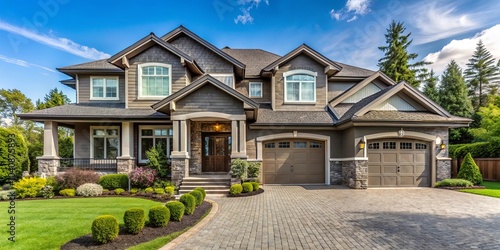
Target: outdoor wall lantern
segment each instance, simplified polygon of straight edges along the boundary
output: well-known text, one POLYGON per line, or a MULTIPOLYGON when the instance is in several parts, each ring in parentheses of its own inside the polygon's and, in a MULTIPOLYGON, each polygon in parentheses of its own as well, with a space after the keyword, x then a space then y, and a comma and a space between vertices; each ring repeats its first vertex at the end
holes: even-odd
POLYGON ((403 137, 405 134, 405 132, 403 128, 401 128, 398 132, 398 136, 401 137, 403 137))
POLYGON ((217 132, 219 132, 221 128, 221 126, 217 121, 216 124, 214 126, 214 130, 217 132))
POLYGON ((446 147, 446 146, 443 140, 440 145, 440 147, 443 151, 446 147))
POLYGON ((359 143, 359 147, 360 149, 364 149, 366 144, 367 143, 363 140, 365 139, 361 139, 359 143))

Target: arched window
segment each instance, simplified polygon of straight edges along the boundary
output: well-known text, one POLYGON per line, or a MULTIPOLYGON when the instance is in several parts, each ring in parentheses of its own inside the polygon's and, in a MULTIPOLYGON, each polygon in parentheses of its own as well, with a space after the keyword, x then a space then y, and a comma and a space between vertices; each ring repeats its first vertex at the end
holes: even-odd
POLYGON ((139 83, 138 85, 139 97, 150 97, 155 98, 160 97, 160 98, 168 96, 171 94, 171 66, 167 64, 155 63, 147 63, 138 65, 138 79, 139 83))
POLYGON ((285 83, 285 102, 316 102, 316 79, 317 73, 312 71, 304 70, 293 70, 287 72, 283 74, 285 83))

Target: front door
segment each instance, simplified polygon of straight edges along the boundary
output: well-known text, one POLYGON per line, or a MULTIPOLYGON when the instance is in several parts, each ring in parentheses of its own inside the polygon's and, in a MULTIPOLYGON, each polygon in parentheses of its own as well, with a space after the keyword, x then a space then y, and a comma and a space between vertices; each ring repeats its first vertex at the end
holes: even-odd
POLYGON ((202 159, 202 172, 229 172, 230 159, 231 145, 231 138, 230 133, 203 133, 202 136, 203 140, 202 159))

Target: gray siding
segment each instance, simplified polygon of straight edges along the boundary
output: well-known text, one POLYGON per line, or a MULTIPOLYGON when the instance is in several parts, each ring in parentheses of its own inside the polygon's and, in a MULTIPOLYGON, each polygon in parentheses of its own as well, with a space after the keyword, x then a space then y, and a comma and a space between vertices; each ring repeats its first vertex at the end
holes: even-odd
POLYGON ((180 100, 176 102, 176 109, 172 115, 177 115, 195 112, 218 112, 230 114, 244 114, 243 106, 243 102, 233 97, 214 86, 210 84, 208 84, 199 88, 199 89, 180 100))
POLYGON ((235 85, 236 90, 246 96, 249 97, 249 82, 260 82, 262 83, 262 87, 263 97, 261 98, 250 98, 257 102, 262 103, 270 103, 272 100, 271 86, 271 82, 267 79, 246 79, 239 82, 235 85))
POLYGON ((233 65, 209 49, 192 39, 187 36, 182 35, 170 43, 174 46, 195 59, 195 60, 205 73, 233 73, 233 65))
POLYGON ((291 60, 285 64, 281 66, 275 75, 275 110, 323 110, 325 106, 327 101, 326 84, 326 76, 324 73, 324 67, 309 57, 305 55, 301 54, 291 60), (316 80, 316 104, 284 104, 284 82, 283 73, 291 70, 295 70, 297 69, 303 69, 312 71, 318 73, 316 80))
POLYGON ((173 93, 186 86, 186 73, 185 68, 181 65, 179 57, 159 46, 155 45, 145 51, 130 59, 130 67, 128 70, 128 104, 129 108, 145 108, 149 107, 160 100, 140 100, 138 97, 138 75, 137 73, 138 65, 142 63, 149 63, 153 62, 169 64, 172 66, 171 78, 172 82, 172 93, 173 93))
POLYGON ((110 102, 114 103, 121 102, 121 103, 125 102, 125 81, 124 74, 114 74, 98 73, 93 74, 86 74, 78 75, 78 95, 79 93, 78 99, 79 103, 100 102, 110 102), (119 100, 90 100, 90 76, 119 76, 119 100))

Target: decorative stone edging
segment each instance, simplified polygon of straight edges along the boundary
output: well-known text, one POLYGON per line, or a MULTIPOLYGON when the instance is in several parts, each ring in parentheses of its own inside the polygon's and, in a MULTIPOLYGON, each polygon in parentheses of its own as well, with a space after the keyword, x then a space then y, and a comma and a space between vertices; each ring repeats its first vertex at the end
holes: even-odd
POLYGON ((159 250, 167 250, 172 249, 176 247, 187 240, 199 231, 207 224, 208 224, 217 213, 218 211, 218 204, 214 201, 206 199, 204 200, 212 204, 212 207, 209 214, 194 226, 187 231, 176 238, 170 242, 166 245, 160 248, 159 250))

